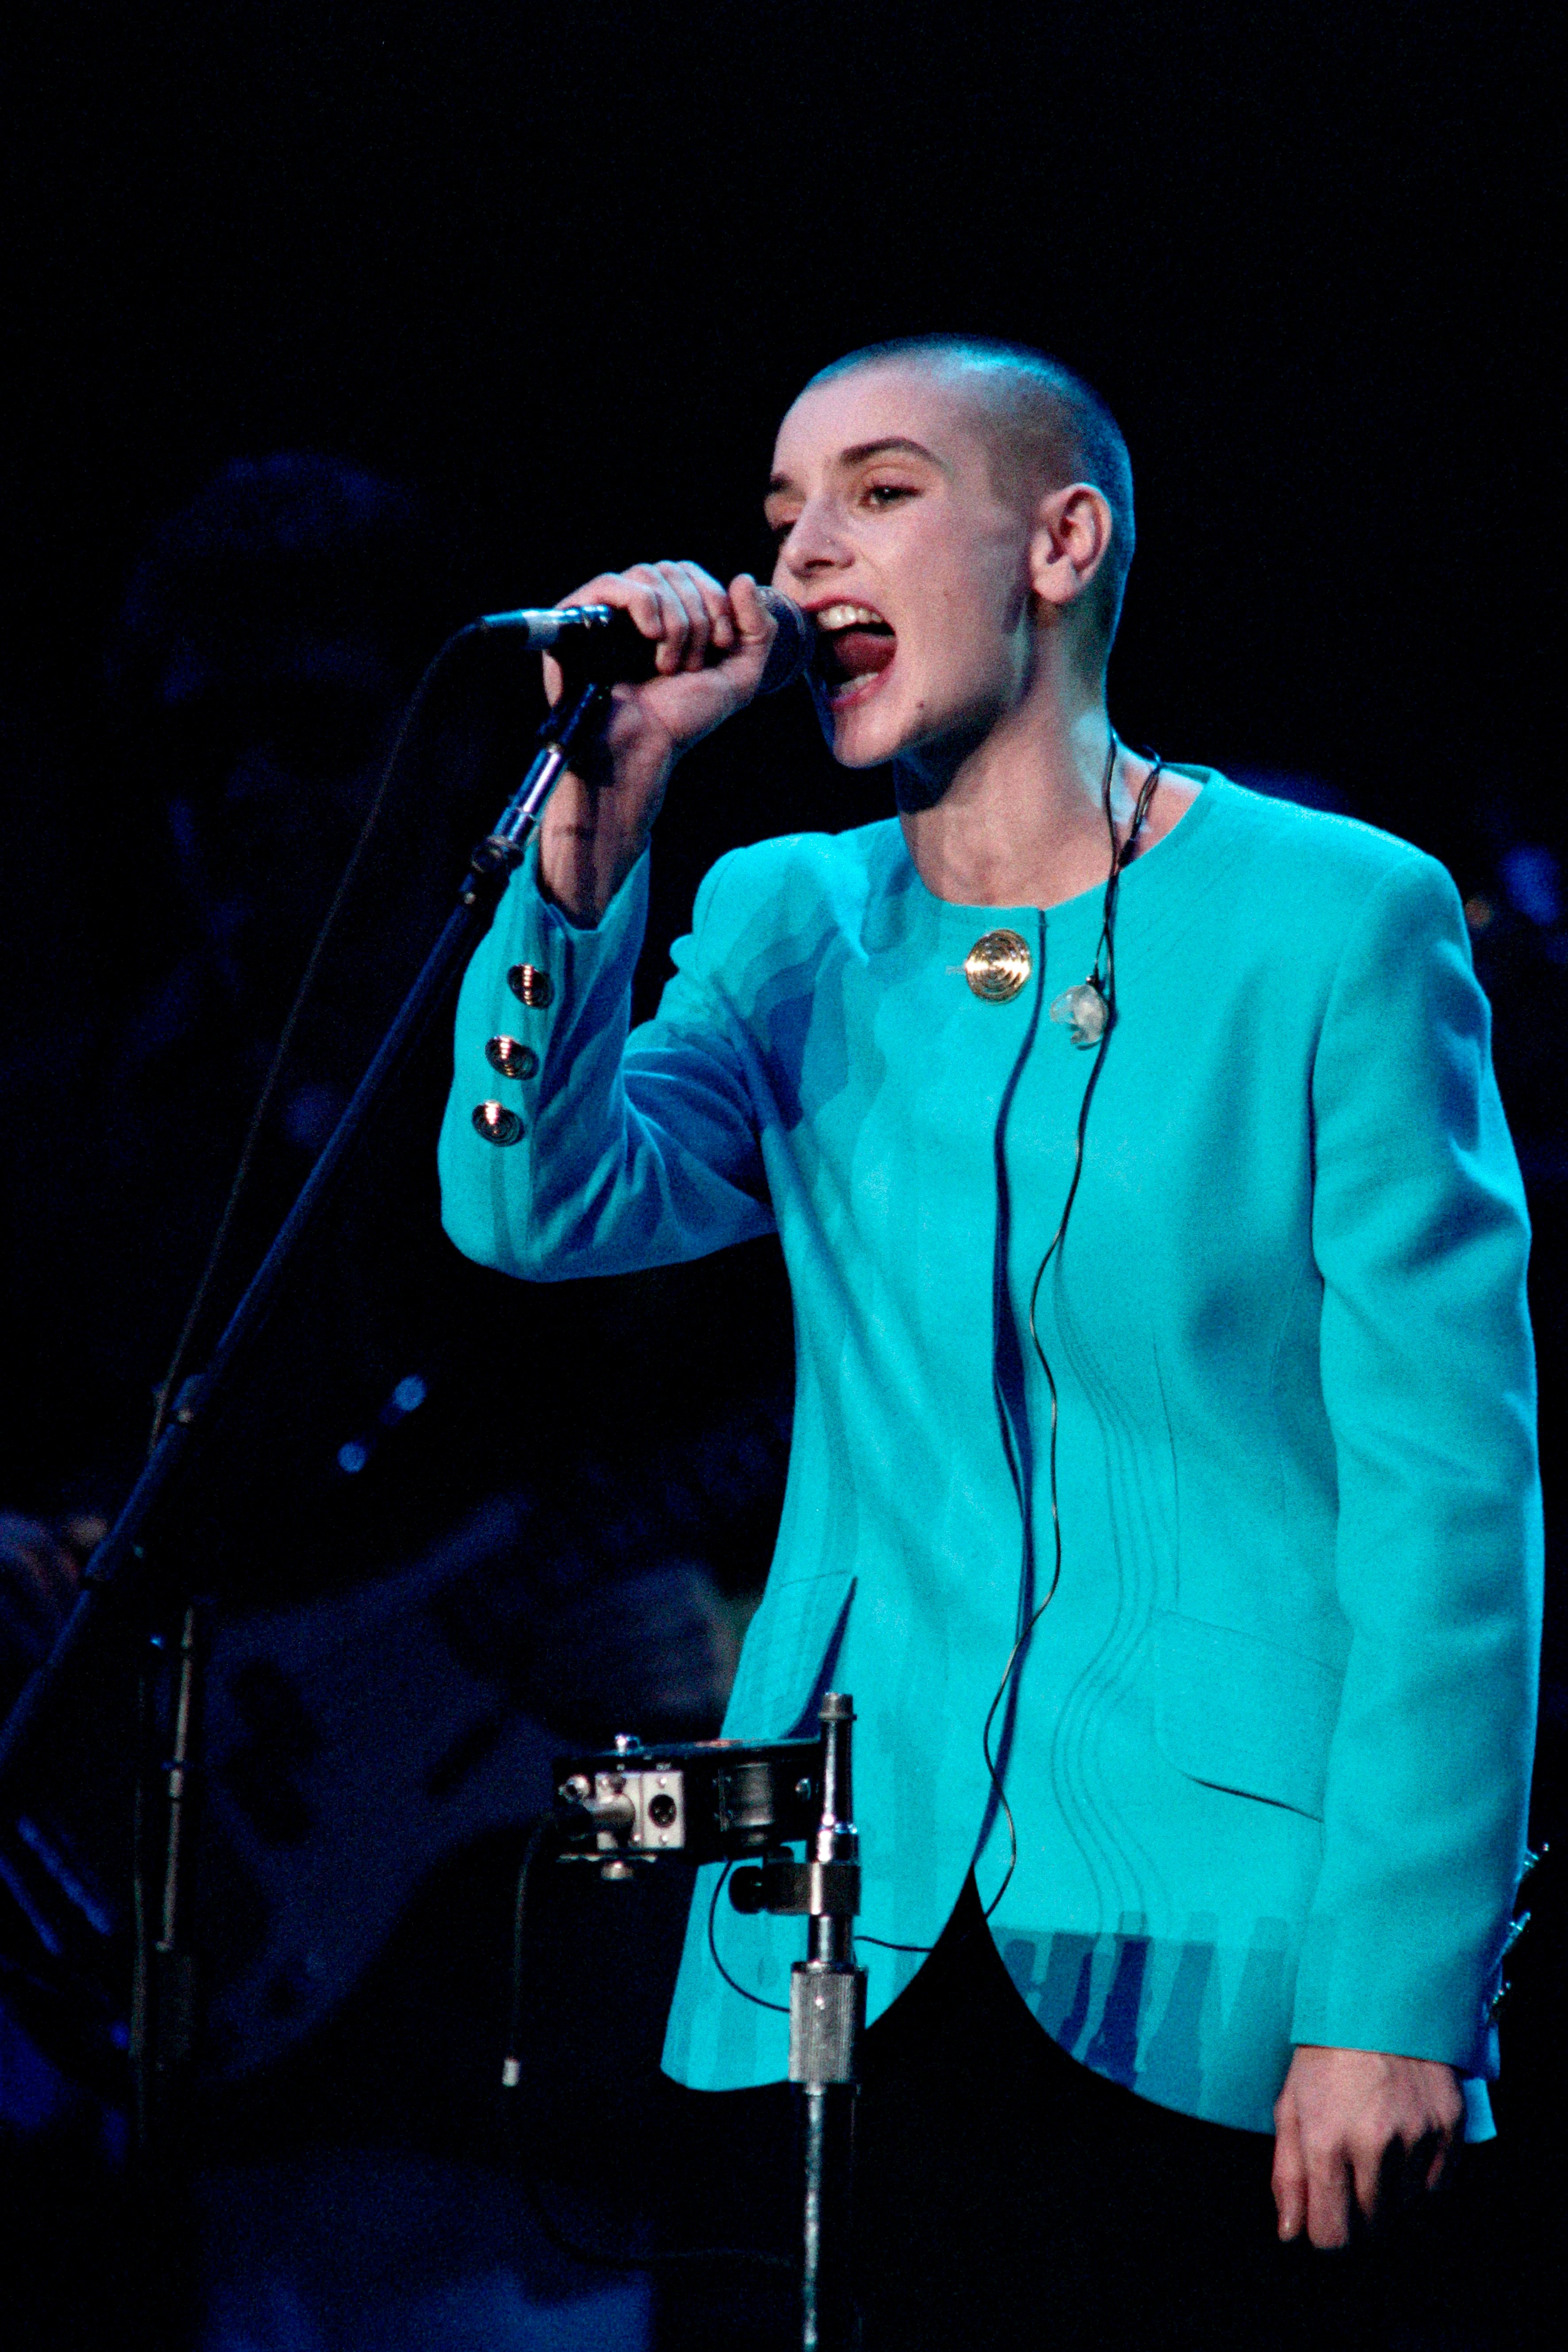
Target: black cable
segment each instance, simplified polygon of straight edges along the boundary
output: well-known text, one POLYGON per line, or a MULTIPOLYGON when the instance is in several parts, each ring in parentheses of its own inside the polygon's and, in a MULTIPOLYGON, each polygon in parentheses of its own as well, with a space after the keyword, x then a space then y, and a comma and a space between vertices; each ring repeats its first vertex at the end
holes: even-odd
MULTIPOLYGON (((1156 753, 1137 799, 1125 842, 1118 842, 1111 799, 1118 740, 1112 729, 1101 785, 1101 803, 1110 835, 1110 863, 1102 906, 1102 921, 1088 982, 1103 1000, 1106 1015, 1077 1121, 1073 1167, 1059 1221, 1038 1266, 1031 1287, 1028 1323, 1030 1339, 1047 1381, 1050 1400, 1048 1462, 1053 1543, 1053 1571, 1048 1591, 1017 1634, 985 1718, 981 1744, 991 1786, 1008 1829, 1009 1860, 1002 1883, 981 1916, 988 1922, 1000 1904, 1017 1865, 1016 1823, 990 1746, 996 1712, 1003 1704, 1023 1651, 1058 1588, 1063 1559, 1057 1459, 1059 1409, 1057 1383, 1037 1331, 1037 1306, 1045 1274, 1063 1240, 1082 1173, 1088 1116, 1115 1018, 1114 917, 1121 871, 1130 859, 1144 824, 1163 763, 1156 753), (1107 966, 1105 982, 1099 978, 1102 953, 1107 966)), ((856 1941, 897 1953, 928 1955, 936 1948, 897 1943, 868 1935, 858 1935, 856 1941)))
POLYGON ((708 1931, 709 1948, 715 1966, 726 1983, 742 1997, 754 2005, 785 2016, 790 2014, 788 2007, 767 2000, 752 1993, 736 1980, 726 1969, 719 1954, 716 1942, 716 1918, 719 1898, 734 1865, 728 1861, 715 1885, 709 1908, 708 1931))
POLYGON ((1105 1016, 1077 1119, 1073 1167, 1058 1223, 1037 1267, 1029 1296, 1028 1330, 1049 1394, 1048 1482, 1053 1542, 1053 1570, 1047 1591, 1017 1634, 986 1717, 983 1735, 983 1751, 991 1785, 1007 1823, 1010 1856, 1002 1882, 982 1915, 988 1921, 1001 1903, 1016 1868, 1018 1849, 1016 1822, 991 1748, 992 1729, 1025 1649, 1058 1588, 1063 1562, 1058 1466, 1059 1398, 1055 1376, 1039 1335, 1037 1308, 1046 1273, 1062 1244, 1083 1171, 1087 1123, 1116 1017, 1114 919, 1121 876, 1142 830, 1163 765, 1156 753, 1137 798, 1124 843, 1118 842, 1111 796, 1119 741, 1112 729, 1102 781, 1101 803, 1110 838, 1110 864, 1104 894, 1100 931, 1087 984, 1103 1002, 1105 1016), (1105 979, 1100 981, 1101 955, 1105 959, 1105 979))
POLYGON ((502 2087, 514 2090, 521 2081, 521 2059, 526 1970, 525 1920, 530 1874, 547 1835, 554 1824, 552 1816, 545 1813, 538 1818, 526 1843, 519 1871, 514 1899, 511 1981, 508 2037, 502 2072, 502 2087))
POLYGON ((152 1659, 144 1648, 138 1672, 135 1772, 132 1801, 132 1983, 128 2048, 132 2089, 132 2144, 138 2159, 144 2163, 149 2157, 153 2115, 153 1937, 149 1910, 149 1784, 153 1772, 154 1703, 152 1659))
POLYGON ((377 825, 410 730, 436 675, 458 644, 474 633, 470 623, 448 637, 426 666, 406 706, 366 815, 316 935, 247 1129, 236 1171, 209 1252, 195 1288, 166 1372, 155 1393, 155 1408, 148 1445, 149 1455, 155 1449, 164 1426, 183 1367, 225 1251, 267 1117, 287 1064, 295 1034, 341 912, 377 825))

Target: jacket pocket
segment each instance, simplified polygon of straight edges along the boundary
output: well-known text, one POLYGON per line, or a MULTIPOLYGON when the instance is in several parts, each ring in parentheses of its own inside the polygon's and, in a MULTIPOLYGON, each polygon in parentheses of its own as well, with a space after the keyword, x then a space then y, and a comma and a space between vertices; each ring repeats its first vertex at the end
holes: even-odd
POLYGON ((797 1731, 831 1652, 835 1652, 857 1580, 850 1570, 839 1570, 769 1588, 747 1633, 725 1721, 725 1736, 756 1739, 782 1738, 797 1731))
POLYGON ((1328 1752, 1338 1715, 1342 1677, 1336 1670, 1259 1637, 1173 1612, 1157 1612, 1153 1622, 1155 1739, 1166 1759, 1191 1780, 1283 1806, 1320 1821, 1323 1814, 1328 1752))

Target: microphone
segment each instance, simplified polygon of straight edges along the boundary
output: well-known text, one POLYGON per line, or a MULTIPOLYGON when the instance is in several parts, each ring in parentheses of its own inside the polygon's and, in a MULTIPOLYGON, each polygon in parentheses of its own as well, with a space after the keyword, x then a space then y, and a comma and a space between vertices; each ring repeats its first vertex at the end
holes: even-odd
MULTIPOLYGON (((473 625, 478 630, 521 632, 530 650, 553 650, 584 678, 634 684, 655 675, 658 643, 644 636, 626 612, 604 604, 546 608, 523 608, 483 615, 473 625)), ((777 625, 757 692, 767 695, 791 685, 805 672, 812 651, 815 631, 801 607, 770 586, 760 586, 757 594, 777 625)))

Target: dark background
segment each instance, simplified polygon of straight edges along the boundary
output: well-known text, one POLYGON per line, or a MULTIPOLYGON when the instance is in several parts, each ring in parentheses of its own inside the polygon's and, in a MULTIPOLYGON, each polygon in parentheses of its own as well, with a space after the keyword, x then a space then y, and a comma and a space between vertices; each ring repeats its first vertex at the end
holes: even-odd
MULTIPOLYGON (((887 334, 956 327, 1044 343, 1099 385, 1127 431, 1138 479, 1140 548, 1110 685, 1121 731, 1176 759, 1293 776, 1445 857, 1476 910, 1476 951, 1496 1006, 1498 1062, 1532 1196, 1550 1504, 1563 1375, 1564 930, 1554 879, 1566 826, 1545 646, 1559 632, 1547 243, 1554 95, 1541 12, 1390 5, 970 6, 400 5, 147 5, 129 13, 68 1, 13 16, 6 123, 9 412, 0 702, 10 805, 0 814, 6 988, 37 1029, 55 999, 102 991, 161 913, 164 877, 148 780, 119 762, 103 665, 130 569, 153 527, 234 456, 320 449, 412 487, 440 519, 451 556, 432 591, 431 638, 482 608, 555 599, 603 564, 689 552, 720 572, 768 561, 759 502, 774 423, 807 373, 845 349, 887 334)), ((838 776, 794 695, 705 746, 680 775, 661 828, 645 998, 710 859, 737 839, 882 814, 882 780, 838 776)), ((1538 1930, 1521 1958, 1515 2115, 1541 2116, 1555 2073, 1557 1966, 1538 1930)), ((410 856, 450 857, 451 815, 431 777, 393 813, 410 856)), ((1550 1642, 1542 1825, 1558 1812, 1567 1674, 1559 1633, 1550 1642)), ((531 689, 494 677, 521 730, 531 689)))
POLYGON ((717 569, 763 558, 758 499, 774 421, 807 372, 845 348, 886 333, 956 326, 1043 341, 1096 382, 1123 421, 1138 471, 1142 548, 1113 684, 1122 730, 1181 756, 1315 772, 1417 839, 1461 840, 1475 796, 1506 785, 1558 828, 1542 660, 1550 618, 1547 196, 1551 86, 1539 16, 1509 8, 1058 5, 1048 9, 695 5, 149 5, 132 15, 67 3, 26 10, 9 75, 12 296, 7 666, 26 708, 68 725, 146 528, 236 452, 324 447, 426 488, 464 520, 477 546, 466 601, 545 601, 605 562, 689 550, 717 569))
MULTIPOLYGON (((1110 685, 1120 730, 1173 758, 1299 776, 1439 855, 1498 920, 1476 940, 1499 1009, 1498 1065, 1538 1211, 1538 1286, 1552 1475, 1564 1150, 1558 1076, 1568 949, 1552 865, 1532 912, 1510 908, 1509 852, 1561 854, 1568 830, 1547 645, 1560 633, 1547 196, 1553 83, 1538 15, 1410 5, 978 8, 658 5, 148 5, 132 16, 68 3, 23 11, 8 79, 10 410, 0 695, 9 776, 4 963, 13 1002, 45 1012, 97 951, 134 958, 157 922, 161 815, 120 761, 100 681, 127 572, 153 527, 235 455, 319 448, 413 487, 449 530, 453 556, 431 598, 430 633, 498 604, 552 601, 605 563, 689 551, 720 572, 768 561, 759 504, 774 422, 807 373, 844 349, 888 333, 958 327, 1046 343, 1099 384, 1124 424, 1138 475, 1140 548, 1110 685)), ((679 778, 661 829, 644 1003, 708 862, 737 839, 883 813, 883 781, 837 774, 793 694, 704 747, 679 778)), ((407 856, 457 856, 437 779, 394 815, 407 856)))

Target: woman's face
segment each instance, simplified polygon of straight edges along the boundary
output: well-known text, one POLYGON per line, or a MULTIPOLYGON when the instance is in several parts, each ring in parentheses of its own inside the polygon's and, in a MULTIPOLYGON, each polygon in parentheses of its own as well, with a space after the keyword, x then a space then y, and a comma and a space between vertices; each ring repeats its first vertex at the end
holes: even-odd
POLYGON ((961 377, 923 363, 878 361, 804 393, 784 418, 765 509, 779 541, 773 583, 815 616, 820 638, 811 675, 820 719, 837 759, 856 769, 896 759, 940 769, 972 748, 1025 693, 1033 656, 1029 564, 1033 516, 997 493, 977 394, 965 391, 961 377))

